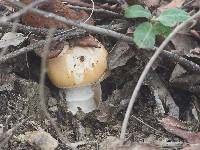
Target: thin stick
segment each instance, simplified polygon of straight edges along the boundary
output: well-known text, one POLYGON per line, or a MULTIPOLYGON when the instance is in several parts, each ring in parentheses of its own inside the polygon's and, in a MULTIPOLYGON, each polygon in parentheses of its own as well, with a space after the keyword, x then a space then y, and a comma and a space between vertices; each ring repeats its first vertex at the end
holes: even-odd
MULTIPOLYGON (((67 24, 82 28, 90 32, 95 33, 96 33, 113 37, 119 40, 123 40, 130 43, 134 43, 133 42, 132 38, 123 34, 115 32, 115 31, 110 30, 95 26, 89 25, 84 23, 78 22, 74 20, 68 19, 65 18, 52 13, 48 13, 44 11, 39 10, 32 8, 30 10, 44 16, 48 18, 53 18, 59 21, 61 21, 67 24)), ((166 56, 171 59, 177 61, 175 62, 180 62, 180 64, 184 64, 192 71, 196 72, 200 72, 200 66, 188 60, 173 53, 169 52, 163 50, 163 51, 160 52, 165 56, 166 56)), ((17 2, 11 2, 14 4, 20 7, 24 7, 23 6, 21 3, 17 2)), ((8 0, 6 1, 10 1, 12 0, 8 0)), ((0 21, 1 23, 1 19, 0 17, 0 21)))
MULTIPOLYGON (((33 33, 34 34, 41 35, 43 36, 48 34, 48 29, 44 28, 39 28, 23 25, 19 23, 7 22, 0 22, 0 26, 5 28, 9 30, 7 31, 10 31, 14 25, 17 29, 18 30, 24 32, 27 34, 33 33)), ((97 25, 98 27, 108 29, 108 30, 119 31, 124 30, 128 28, 128 24, 127 22, 123 22, 121 23, 109 25, 97 25)), ((62 32, 62 34, 66 33, 75 32, 73 31, 65 30, 61 29, 57 29, 55 32, 56 35, 60 35, 62 32)), ((80 33, 85 31, 80 31, 80 29, 78 29, 78 30, 80 33)), ((77 30, 76 31, 77 33, 77 30)))
POLYGON ((197 64, 187 59, 172 52, 166 51, 164 49, 160 55, 174 61, 178 63, 184 67, 188 70, 192 72, 199 73, 200 73, 200 66, 197 64))
MULTIPOLYGON (((47 40, 42 40, 38 42, 28 46, 15 51, 5 55, 1 57, 0 58, 0 64, 8 60, 9 59, 13 58, 22 54, 26 53, 35 49, 43 47, 47 42, 47 40)), ((71 35, 71 36, 64 34, 66 35, 60 35, 53 38, 51 39, 54 41, 59 40, 61 41, 65 39, 69 39, 75 36, 77 36, 77 34, 75 31, 74 33, 69 34, 71 35)), ((78 33, 79 37, 80 35, 80 33, 78 33)))
MULTIPOLYGON (((121 18, 125 17, 121 14, 111 11, 100 8, 101 9, 94 9, 94 13, 101 13, 101 15, 104 14, 108 16, 109 17, 121 18)), ((93 9, 91 8, 78 6, 66 5, 71 8, 83 10, 87 11, 91 11, 93 9)))
POLYGON ((35 1, 24 7, 22 7, 24 8, 14 13, 9 16, 5 16, 1 17, 1 21, 4 22, 6 22, 10 20, 18 17, 24 14, 32 8, 43 2, 48 1, 46 0, 39 0, 35 1))
POLYGON ((198 11, 198 12, 187 20, 182 23, 176 27, 170 35, 165 39, 149 61, 142 73, 137 83, 130 100, 125 116, 122 126, 120 137, 120 140, 124 142, 126 130, 127 128, 128 122, 133 105, 136 100, 136 98, 144 80, 147 74, 154 62, 157 58, 163 49, 168 43, 174 35, 184 27, 191 21, 197 17, 200 16, 200 11, 198 11))
MULTIPOLYGON (((189 60, 185 59, 185 58, 174 53, 163 50, 161 54, 161 56, 167 57, 169 59, 179 63, 180 64, 188 69, 189 71, 196 72, 200 73, 200 66, 197 64, 189 60)), ((15 51, 0 57, 0 63, 2 63, 8 60, 17 56, 33 50, 37 48, 41 47, 45 44, 45 40, 41 40, 41 41, 15 51)), ((0 26, 9 26, 10 29, 12 26, 16 26, 18 29, 28 33, 29 32, 33 32, 37 34, 39 34, 46 35, 48 31, 47 29, 42 29, 26 26, 22 25, 18 23, 13 23, 8 22, 4 23, 0 23, 0 26)), ((53 40, 59 40, 57 39, 63 40, 61 39, 65 40, 61 37, 65 37, 65 39, 70 39, 77 37, 80 37, 86 35, 86 32, 80 30, 70 31, 57 30, 55 34, 59 35, 61 31, 63 35, 64 33, 65 35, 53 38, 53 40)), ((124 29, 124 26, 127 26, 123 23, 119 23, 121 24, 109 25, 104 25, 100 27, 108 29, 113 30, 117 30, 124 29)), ((122 38, 123 42, 127 40, 122 38)), ((129 39, 127 42, 131 42, 129 39)), ((117 39, 118 39, 118 37, 114 37, 117 39)), ((154 51, 153 49, 152 51, 154 51)))
MULTIPOLYGON (((9 30, 14 26, 18 29, 16 30, 24 31, 22 32, 28 33, 26 34, 32 33, 40 35, 47 35, 48 33, 48 29, 44 28, 37 28, 23 25, 19 23, 7 22, 0 22, 0 26, 5 28, 9 30)), ((60 30, 57 31, 60 32, 64 30, 62 30, 58 31, 60 30)))
MULTIPOLYGON (((41 47, 47 42, 46 40, 42 40, 38 42, 28 46, 15 51, 5 55, 1 57, 0 58, 0 64, 8 60, 9 59, 13 58, 17 56, 41 47)), ((81 37, 87 34, 86 32, 79 29, 75 29, 77 30, 69 31, 61 31, 62 33, 60 36, 60 29, 59 31, 58 29, 56 34, 59 35, 55 37, 51 40, 60 40, 60 41, 74 38, 81 37)), ((111 25, 106 25, 102 26, 102 27, 113 30, 121 30, 127 27, 127 24, 125 23, 121 23, 117 24, 111 25)), ((27 32, 26 30, 31 30, 31 32, 37 31, 35 32, 38 33, 41 31, 37 28, 35 28, 26 26, 19 24, 15 23, 12 25, 15 25, 20 28, 19 29, 24 31, 27 32)), ((42 33, 43 34, 47 34, 48 30, 46 29, 41 29, 42 33)), ((6 26, 7 23, 2 23, 3 26, 6 26)), ((12 23, 8 23, 9 27, 13 24, 12 23)), ((1 22, 0 24, 1 26, 1 22)))
POLYGON ((67 145, 66 146, 71 148, 73 147, 72 143, 69 142, 62 134, 58 128, 56 124, 52 118, 51 117, 47 110, 46 103, 45 103, 44 86, 45 80, 46 66, 46 62, 49 50, 50 43, 52 42, 52 38, 54 31, 54 29, 50 29, 49 34, 49 36, 47 38, 47 42, 44 48, 45 49, 44 54, 42 58, 41 66, 40 81, 40 105, 41 109, 46 117, 50 122, 51 124, 54 128, 60 140, 62 140, 63 143, 67 145))
MULTIPOLYGON (((101 34, 107 35, 115 38, 118 37, 120 39, 125 39, 127 41, 131 41, 132 44, 132 38, 120 33, 114 32, 116 31, 109 30, 95 26, 83 23, 82 22, 70 19, 66 19, 65 17, 60 16, 53 13, 47 12, 33 8, 28 9, 33 12, 37 13, 43 16, 48 18, 52 18, 67 24, 73 26, 74 26, 87 30, 89 32, 91 32, 101 34)), ((8 1, 15 5, 19 7, 24 7, 24 5, 22 3, 10 0, 6 0, 8 1)), ((1 16, 0 21, 0 22, 4 21, 3 22, 7 21, 4 17, 2 18, 1 16)))

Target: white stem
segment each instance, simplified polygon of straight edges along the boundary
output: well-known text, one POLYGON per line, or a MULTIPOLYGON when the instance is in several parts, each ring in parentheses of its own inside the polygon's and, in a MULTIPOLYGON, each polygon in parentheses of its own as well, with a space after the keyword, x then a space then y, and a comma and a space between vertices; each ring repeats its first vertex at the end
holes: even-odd
POLYGON ((81 108, 83 112, 87 113, 92 111, 97 108, 98 105, 95 100, 95 92, 92 86, 82 86, 84 87, 80 87, 68 89, 64 89, 63 91, 65 95, 65 99, 67 100, 68 107, 68 111, 71 111, 74 115, 78 110, 77 106, 81 108))

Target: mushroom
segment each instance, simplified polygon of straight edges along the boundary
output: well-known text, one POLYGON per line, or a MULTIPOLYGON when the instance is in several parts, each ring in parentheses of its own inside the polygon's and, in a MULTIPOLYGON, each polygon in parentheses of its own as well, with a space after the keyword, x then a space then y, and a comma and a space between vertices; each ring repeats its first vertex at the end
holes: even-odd
POLYGON ((47 73, 49 78, 54 85, 59 88, 62 88, 61 92, 63 97, 67 102, 68 106, 68 110, 75 114, 78 110, 79 106, 83 112, 87 113, 97 108, 98 104, 100 101, 100 92, 101 94, 99 83, 104 75, 107 69, 107 55, 108 55, 107 51, 101 43, 95 39, 98 43, 98 47, 85 47, 77 46, 71 47, 67 43, 60 54, 54 58, 48 59, 47 64, 47 73))

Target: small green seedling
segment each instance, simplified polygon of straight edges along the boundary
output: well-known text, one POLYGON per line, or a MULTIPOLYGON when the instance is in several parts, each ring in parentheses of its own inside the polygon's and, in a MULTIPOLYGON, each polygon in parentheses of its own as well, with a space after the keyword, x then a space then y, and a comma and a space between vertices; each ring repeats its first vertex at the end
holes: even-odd
POLYGON ((138 25, 135 29, 133 36, 133 40, 139 48, 153 48, 155 44, 155 40, 157 35, 160 35, 166 37, 168 36, 172 29, 172 27, 176 26, 177 24, 182 22, 186 20, 190 17, 188 13, 181 9, 175 8, 170 8, 162 12, 161 13, 158 17, 152 15, 150 11, 139 5, 135 5, 128 7, 125 11, 125 17, 130 18, 147 18, 149 21, 144 22, 138 25))

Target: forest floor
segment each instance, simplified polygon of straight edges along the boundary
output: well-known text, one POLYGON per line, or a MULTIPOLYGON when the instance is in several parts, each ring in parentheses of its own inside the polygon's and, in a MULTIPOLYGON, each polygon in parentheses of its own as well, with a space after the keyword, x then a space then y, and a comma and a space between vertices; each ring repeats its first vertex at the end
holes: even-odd
MULTIPOLYGON (((200 149, 200 74, 200 15, 198 15, 178 31, 174 32, 174 36, 170 38, 164 49, 151 67, 138 93, 136 101, 133 105, 124 136, 122 131, 122 127, 129 102, 139 78, 155 51, 155 48, 145 48, 146 45, 138 45, 137 40, 133 40, 132 35, 137 30, 137 26, 144 22, 147 18, 128 18, 123 15, 128 6, 139 5, 148 10, 155 16, 159 16, 164 10, 176 8, 183 10, 191 16, 197 14, 200 7, 200 0, 94 0, 94 9, 91 0, 59 0, 37 3, 31 0, 22 0, 18 2, 7 0, 0 0, 0 106, 0 149, 7 150, 62 150, 76 148, 82 150, 145 150, 172 149, 195 150, 200 149), (86 40, 82 44, 75 41, 89 34, 99 40, 108 52, 108 68, 105 75, 101 81, 101 101, 94 111, 85 114, 80 108, 75 115, 68 111, 67 101, 60 97, 60 89, 54 86, 45 73, 45 61, 50 58, 50 54, 45 56, 44 49, 50 47, 50 53, 55 57, 62 44, 68 40, 70 44, 87 47, 96 44, 86 40), (85 17, 89 17, 89 23, 80 24, 75 21, 85 17), (41 12, 52 12, 57 16, 50 15, 45 18, 41 12), (28 10, 32 11, 39 9, 43 11, 26 14, 28 10), (62 22, 58 15, 68 18, 62 22), (50 40, 46 37, 52 34, 50 40), (27 5, 21 5, 23 1, 27 5), (91 10, 94 11, 90 17, 91 10), (68 23, 68 19, 73 21, 68 23), (52 32, 51 28, 56 28, 52 32)), ((154 46, 159 47, 167 37, 158 35, 155 40, 154 46)), ((182 22, 178 22, 175 26, 171 27, 172 32, 182 22)), ((141 35, 145 41, 146 36, 142 31, 141 35)), ((174 13, 172 16, 180 17, 174 13)))

